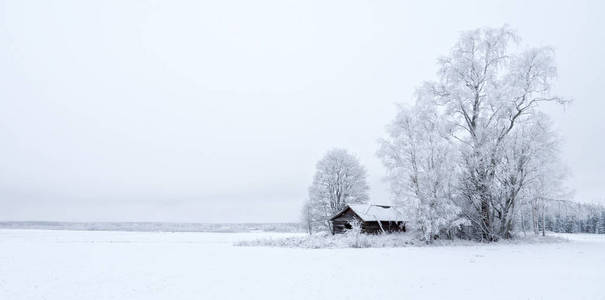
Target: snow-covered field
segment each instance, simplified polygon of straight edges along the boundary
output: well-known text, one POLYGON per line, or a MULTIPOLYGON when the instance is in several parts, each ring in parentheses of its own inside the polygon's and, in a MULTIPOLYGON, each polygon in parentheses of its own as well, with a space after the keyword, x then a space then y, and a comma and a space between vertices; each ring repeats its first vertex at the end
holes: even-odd
POLYGON ((600 299, 605 299, 605 235, 565 235, 573 241, 560 243, 363 249, 308 249, 245 247, 234 247, 233 242, 270 236, 280 237, 293 235, 274 233, 191 233, 0 230, 0 299, 233 299, 600 299))

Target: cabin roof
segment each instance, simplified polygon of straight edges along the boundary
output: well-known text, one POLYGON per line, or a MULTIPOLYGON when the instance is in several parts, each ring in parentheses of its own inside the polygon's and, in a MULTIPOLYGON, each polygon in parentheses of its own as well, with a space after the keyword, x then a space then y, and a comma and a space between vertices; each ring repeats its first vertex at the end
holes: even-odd
POLYGON ((330 220, 333 220, 339 217, 343 214, 349 209, 350 209, 358 216, 364 221, 403 221, 403 215, 400 208, 383 205, 359 204, 351 204, 346 207, 341 211, 332 217, 330 220))

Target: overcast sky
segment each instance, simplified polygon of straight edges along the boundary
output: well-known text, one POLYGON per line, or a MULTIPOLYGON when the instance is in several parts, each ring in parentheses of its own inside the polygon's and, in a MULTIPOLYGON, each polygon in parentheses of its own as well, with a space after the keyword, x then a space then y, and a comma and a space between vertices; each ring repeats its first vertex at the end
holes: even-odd
POLYGON ((423 80, 435 79, 437 57, 446 54, 462 30, 507 24, 518 31, 527 46, 553 45, 556 50, 560 75, 555 90, 561 95, 576 100, 566 110, 550 107, 551 114, 564 139, 563 156, 574 176, 568 182, 576 191, 576 201, 605 202, 605 126, 603 93, 605 89, 605 22, 603 1, 472 1, 451 1, 412 3, 401 1, 240 0, 204 1, 0 1, 0 220, 244 222, 297 221, 318 159, 332 147, 344 147, 357 155, 368 170, 372 202, 389 203, 389 195, 381 163, 376 157, 377 139, 385 135, 385 126, 396 114, 396 103, 411 102, 414 90, 423 80))

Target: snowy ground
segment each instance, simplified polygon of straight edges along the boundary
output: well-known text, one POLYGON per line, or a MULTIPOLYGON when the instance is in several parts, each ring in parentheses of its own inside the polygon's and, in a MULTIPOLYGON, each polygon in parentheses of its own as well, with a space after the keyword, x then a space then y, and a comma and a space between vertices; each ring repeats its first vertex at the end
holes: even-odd
POLYGON ((605 235, 569 235, 571 242, 547 244, 363 249, 302 249, 231 246, 236 241, 269 236, 279 237, 293 234, 261 233, 190 233, 0 230, 0 299, 287 299, 605 299, 605 235))

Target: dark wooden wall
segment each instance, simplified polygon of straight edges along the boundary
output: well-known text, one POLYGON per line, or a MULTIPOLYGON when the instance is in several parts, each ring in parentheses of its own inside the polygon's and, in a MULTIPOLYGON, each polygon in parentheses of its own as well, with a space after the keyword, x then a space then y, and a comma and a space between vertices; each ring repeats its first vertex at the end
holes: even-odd
POLYGON ((380 225, 378 221, 371 221, 367 222, 362 222, 362 231, 366 233, 382 233, 382 230, 389 233, 394 232, 405 232, 406 230, 404 222, 398 221, 380 221, 380 225))
POLYGON ((404 222, 400 221, 380 221, 380 225, 378 221, 363 221, 349 208, 345 213, 331 221, 333 234, 342 233, 346 232, 349 229, 351 229, 351 223, 354 219, 361 223, 361 228, 363 233, 373 234, 382 233, 382 229, 386 232, 405 232, 406 230, 404 222))
POLYGON ((332 221, 332 226, 333 234, 338 233, 343 233, 347 230, 352 228, 351 226, 351 222, 355 221, 362 222, 362 220, 350 209, 347 210, 347 211, 337 218, 333 220, 332 221))

